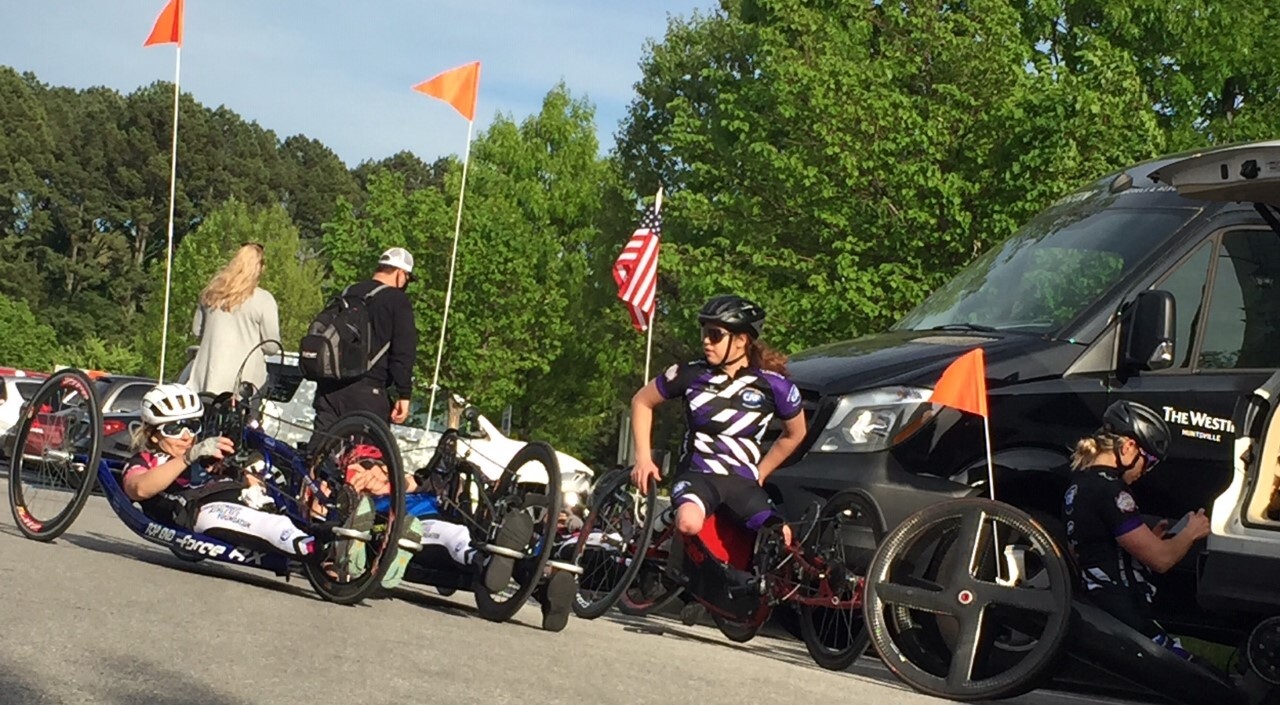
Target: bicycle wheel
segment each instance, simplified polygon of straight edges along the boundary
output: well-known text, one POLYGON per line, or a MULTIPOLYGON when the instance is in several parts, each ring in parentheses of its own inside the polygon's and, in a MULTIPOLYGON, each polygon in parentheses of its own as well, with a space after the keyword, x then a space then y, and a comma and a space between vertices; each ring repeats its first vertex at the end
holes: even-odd
POLYGON ((77 370, 63 370, 50 377, 37 391, 24 408, 12 450, 8 487, 11 511, 19 529, 27 538, 40 541, 52 541, 66 531, 79 515, 93 489, 101 453, 102 433, 102 414, 95 388, 87 376, 77 370))
POLYGON ((755 637, 767 619, 755 621, 740 622, 712 613, 712 619, 716 626, 725 637, 736 643, 746 643, 755 637))
MULTIPOLYGON (((399 449, 385 421, 369 412, 357 412, 342 416, 324 436, 312 444, 310 466, 317 482, 322 482, 329 490, 323 503, 327 512, 336 512, 338 521, 345 525, 352 512, 370 513, 373 519, 364 537, 355 538, 342 535, 329 543, 325 561, 303 561, 304 572, 312 587, 326 600, 340 604, 357 604, 378 587, 390 566, 405 517, 405 481, 399 449), (376 499, 356 492, 346 485, 349 469, 371 465, 385 468, 390 485, 390 495, 376 499)), ((302 497, 299 506, 306 508, 314 497, 302 497)))
MULTIPOLYGON (((644 561, 639 573, 628 588, 624 590, 617 603, 618 611, 629 616, 646 616, 665 609, 675 603, 683 594, 683 588, 670 579, 665 573, 665 562, 654 558, 644 561)), ((677 540, 673 534, 671 540, 677 540)))
POLYGON ((517 559, 507 589, 492 594, 484 587, 482 574, 477 574, 474 590, 478 613, 486 620, 501 622, 512 618, 525 603, 542 580, 553 549, 561 500, 560 491, 561 481, 558 460, 551 446, 541 441, 526 444, 510 461, 496 484, 491 502, 480 510, 479 515, 487 521, 486 543, 493 544, 503 519, 511 512, 526 512, 533 518, 533 532, 521 558, 517 559), (528 474, 540 475, 538 465, 545 471, 546 485, 526 480, 522 476, 528 474))
POLYGON ((854 663, 867 649, 870 638, 865 626, 861 605, 855 602, 862 588, 862 583, 877 546, 883 537, 884 527, 874 506, 863 494, 855 492, 841 492, 831 498, 820 513, 811 544, 806 550, 808 557, 823 567, 825 575, 819 583, 827 588, 831 600, 840 606, 799 605, 800 633, 808 652, 819 666, 832 670, 844 670, 854 663))
POLYGON ((631 492, 629 469, 613 471, 602 479, 595 492, 573 558, 574 564, 583 569, 573 607, 575 614, 584 619, 595 619, 606 613, 622 596, 640 570, 649 546, 656 513, 656 486, 652 485, 644 498, 639 498, 631 492))

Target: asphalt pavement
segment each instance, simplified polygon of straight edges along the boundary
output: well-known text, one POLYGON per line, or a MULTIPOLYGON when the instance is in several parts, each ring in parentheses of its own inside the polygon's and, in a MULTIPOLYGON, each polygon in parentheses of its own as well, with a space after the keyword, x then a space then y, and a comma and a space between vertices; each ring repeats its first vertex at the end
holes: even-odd
MULTIPOLYGON (((451 705, 542 704, 810 703, 905 704, 947 702, 910 692, 875 659, 865 657, 848 672, 829 672, 814 666, 799 641, 765 634, 744 645, 732 644, 712 628, 687 626, 664 618, 633 619, 616 614, 592 621, 572 619, 564 632, 550 634, 539 629, 540 614, 532 604, 505 625, 486 622, 476 614, 470 593, 444 598, 430 588, 398 589, 391 597, 348 607, 322 602, 299 575, 288 581, 265 572, 210 563, 188 564, 130 534, 101 496, 94 496, 70 531, 54 543, 33 542, 20 536, 6 508, 0 519, 0 704, 75 703, 185 705, 236 705, 252 703, 411 703, 451 705)), ((1122 701, 1042 690, 1009 702, 1021 705, 1059 705, 1122 701)))

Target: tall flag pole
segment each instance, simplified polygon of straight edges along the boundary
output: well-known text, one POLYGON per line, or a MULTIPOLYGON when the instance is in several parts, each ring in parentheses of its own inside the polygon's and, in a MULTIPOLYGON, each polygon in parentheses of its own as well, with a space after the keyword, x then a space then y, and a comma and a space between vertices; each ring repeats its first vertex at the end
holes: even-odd
POLYGON ((617 296, 627 304, 634 328, 647 333, 645 371, 644 382, 649 382, 653 325, 656 309, 656 292, 661 226, 661 209, 663 197, 663 189, 660 185, 653 207, 647 210, 640 223, 614 263, 613 273, 618 289, 617 296))
POLYGON ((452 296, 464 196, 469 163, 469 156, 473 131, 480 73, 480 62, 476 61, 443 72, 412 87, 414 91, 445 101, 468 120, 468 128, 458 206, 457 211, 443 317, 428 406, 428 420, 433 419, 434 406, 452 296))
POLYGON ((158 16, 150 34, 144 42, 144 47, 160 44, 175 44, 175 69, 173 118, 166 255, 165 283, 162 330, 162 345, 158 381, 164 382, 167 351, 167 333, 169 317, 171 274, 174 244, 174 218, 176 183, 176 169, 178 137, 180 62, 184 15, 183 0, 170 0, 158 16))
MULTIPOLYGON (((986 382, 985 363, 983 349, 979 347, 961 356, 949 365, 937 382, 930 398, 931 402, 981 416, 983 420, 989 495, 994 502, 996 497, 986 382)), ((997 571, 997 577, 1001 575, 999 542, 993 538, 997 571)), ((997 527, 993 520, 993 533, 997 527)))

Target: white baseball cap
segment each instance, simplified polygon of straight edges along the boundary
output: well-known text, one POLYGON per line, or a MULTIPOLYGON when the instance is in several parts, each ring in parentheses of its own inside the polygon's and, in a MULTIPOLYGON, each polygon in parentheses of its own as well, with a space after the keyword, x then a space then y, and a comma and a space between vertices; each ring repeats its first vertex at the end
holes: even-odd
POLYGON ((401 269, 412 274, 414 263, 414 258, 406 249, 399 247, 394 247, 385 251, 381 256, 379 260, 379 264, 385 266, 389 266, 401 269))

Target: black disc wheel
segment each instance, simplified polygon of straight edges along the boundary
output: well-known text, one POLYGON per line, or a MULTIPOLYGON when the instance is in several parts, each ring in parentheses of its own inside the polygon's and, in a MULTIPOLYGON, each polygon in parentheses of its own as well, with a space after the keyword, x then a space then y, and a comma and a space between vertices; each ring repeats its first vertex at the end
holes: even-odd
POLYGON ((10 453, 8 487, 10 507, 18 528, 28 539, 51 541, 66 531, 81 512, 93 489, 100 458, 103 430, 102 414, 95 387, 85 374, 77 370, 63 370, 45 381, 23 408, 10 453))
POLYGON ((560 505, 561 477, 557 458, 552 447, 544 442, 530 442, 520 449, 508 464, 496 484, 488 503, 479 509, 478 515, 487 527, 486 544, 495 545, 498 533, 507 516, 518 512, 527 514, 532 520, 533 530, 527 545, 520 549, 507 588, 491 593, 484 585, 482 572, 477 575, 474 592, 478 613, 486 620, 501 622, 512 618, 527 601, 543 578, 554 548, 560 505))
POLYGON ((631 484, 629 469, 620 469, 605 475, 594 489, 588 511, 573 554, 573 563, 583 570, 573 606, 576 615, 585 619, 594 619, 604 614, 623 597, 643 567, 643 558, 649 550, 652 530, 656 516, 656 487, 652 486, 642 497, 631 484))
POLYGON ((340 604, 359 603, 378 587, 392 563, 398 538, 405 521, 405 481, 400 451, 385 421, 371 413, 356 412, 342 416, 323 436, 312 438, 309 464, 315 481, 321 485, 322 493, 318 496, 306 491, 301 504, 304 508, 323 506, 325 524, 338 524, 333 537, 322 546, 324 559, 303 561, 304 571, 313 588, 326 600, 340 604), (375 471, 386 474, 389 493, 378 497, 360 493, 345 483, 361 471, 375 471))
POLYGON ((984 499, 968 499, 937 503, 908 518, 885 537, 868 570, 863 612, 872 643, 882 660, 899 678, 920 692, 953 700, 968 701, 1010 697, 1034 688, 1059 656, 1068 627, 1072 589, 1066 559, 1048 532, 1026 513, 1008 505, 984 499), (1007 648, 1010 634, 1018 635, 1018 649, 1007 648))
POLYGON ((876 549, 884 535, 883 523, 873 503, 863 493, 843 492, 834 496, 824 505, 805 551, 807 557, 820 567, 821 573, 816 582, 816 593, 831 601, 829 605, 801 604, 799 611, 800 635, 810 655, 819 666, 833 670, 845 670, 867 650, 869 638, 858 598, 876 549))

